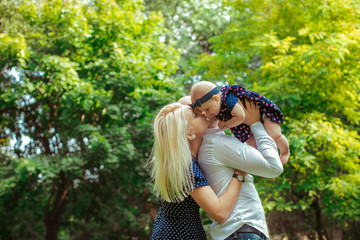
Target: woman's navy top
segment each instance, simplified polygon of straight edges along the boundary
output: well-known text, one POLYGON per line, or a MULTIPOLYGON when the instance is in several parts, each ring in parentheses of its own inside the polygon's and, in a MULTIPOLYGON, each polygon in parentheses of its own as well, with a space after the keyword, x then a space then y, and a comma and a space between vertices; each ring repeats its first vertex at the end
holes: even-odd
MULTIPOLYGON (((180 202, 167 202, 160 199, 160 208, 158 213, 156 219, 152 232, 150 239, 190 239, 199 240, 206 239, 205 232, 201 220, 199 210, 199 206, 190 195, 180 202)), ((194 186, 196 188, 201 186, 205 186, 210 185, 201 170, 198 162, 194 156, 193 158, 193 164, 194 186)))

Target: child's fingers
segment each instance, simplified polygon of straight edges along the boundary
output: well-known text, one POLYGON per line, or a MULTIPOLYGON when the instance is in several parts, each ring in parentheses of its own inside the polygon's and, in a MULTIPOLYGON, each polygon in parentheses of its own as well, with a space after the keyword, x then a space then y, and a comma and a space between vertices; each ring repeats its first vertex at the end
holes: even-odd
POLYGON ((219 128, 223 130, 225 129, 225 125, 226 125, 224 121, 220 121, 218 124, 219 128))

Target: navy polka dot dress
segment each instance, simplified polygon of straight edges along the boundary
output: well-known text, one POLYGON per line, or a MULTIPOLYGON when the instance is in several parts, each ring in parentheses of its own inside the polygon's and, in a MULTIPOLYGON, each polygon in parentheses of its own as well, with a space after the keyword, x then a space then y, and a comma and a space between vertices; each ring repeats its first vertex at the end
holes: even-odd
MULTIPOLYGON (((277 123, 282 124, 284 120, 284 116, 278 107, 270 100, 256 92, 250 91, 241 86, 237 85, 228 85, 221 89, 222 94, 221 99, 221 108, 219 113, 216 118, 222 121, 226 121, 232 118, 231 112, 239 99, 245 107, 245 98, 256 103, 259 107, 261 116, 265 116, 272 121, 277 123)), ((242 142, 246 142, 250 135, 251 130, 249 126, 245 124, 241 124, 237 126, 230 129, 235 137, 242 142)))
MULTIPOLYGON (((158 213, 156 219, 152 232, 150 239, 174 239, 199 240, 206 239, 206 235, 204 230, 202 224, 200 216, 199 207, 193 198, 190 195, 181 202, 173 203, 160 200, 160 208, 158 213)), ((193 159, 193 163, 194 185, 195 188, 209 185, 207 180, 201 170, 198 162, 194 156, 193 159)))

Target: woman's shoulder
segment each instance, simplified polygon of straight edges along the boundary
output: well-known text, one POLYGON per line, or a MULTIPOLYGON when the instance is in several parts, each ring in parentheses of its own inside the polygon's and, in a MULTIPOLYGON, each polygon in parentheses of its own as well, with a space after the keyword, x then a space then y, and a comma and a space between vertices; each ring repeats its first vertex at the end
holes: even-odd
POLYGON ((200 167, 199 163, 195 157, 193 155, 193 170, 194 184, 194 188, 200 187, 201 186, 205 186, 209 185, 209 184, 205 176, 200 167))

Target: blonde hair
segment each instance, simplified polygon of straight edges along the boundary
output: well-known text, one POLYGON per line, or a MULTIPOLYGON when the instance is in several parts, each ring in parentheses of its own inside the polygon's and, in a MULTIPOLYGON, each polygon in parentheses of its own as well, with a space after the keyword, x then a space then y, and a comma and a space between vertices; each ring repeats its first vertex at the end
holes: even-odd
POLYGON ((186 136, 188 125, 183 111, 188 107, 179 103, 172 103, 162 108, 156 117, 154 124, 154 143, 152 153, 149 162, 151 169, 151 176, 154 182, 154 194, 168 202, 178 202, 184 200, 193 188, 192 159, 189 143, 186 136))

